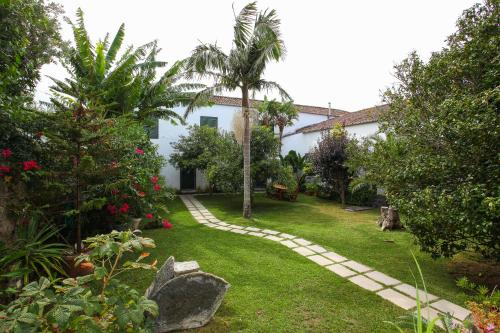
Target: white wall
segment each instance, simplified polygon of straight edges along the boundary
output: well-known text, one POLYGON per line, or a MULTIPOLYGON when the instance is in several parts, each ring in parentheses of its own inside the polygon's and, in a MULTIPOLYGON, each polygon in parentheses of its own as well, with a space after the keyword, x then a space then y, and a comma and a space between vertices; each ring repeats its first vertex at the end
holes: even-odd
MULTIPOLYGON (((282 144, 282 148, 281 152, 283 156, 287 154, 290 150, 294 150, 302 155, 308 153, 316 145, 318 141, 321 137, 321 131, 305 133, 299 133, 288 136, 283 138, 282 144)), ((359 139, 370 136, 374 135, 378 132, 379 126, 377 122, 371 122, 373 123, 368 123, 350 126, 346 126, 345 128, 348 134, 354 136, 359 139)))
MULTIPOLYGON (((196 109, 186 120, 186 125, 172 125, 169 121, 159 120, 159 138, 150 140, 154 143, 158 145, 158 152, 168 160, 173 151, 171 143, 178 141, 180 136, 188 134, 188 126, 193 125, 199 125, 201 116, 218 117, 218 131, 231 131, 234 113, 240 110, 240 107, 235 106, 217 105, 210 107, 204 107, 196 109)), ((299 117, 293 126, 285 128, 284 134, 298 128, 319 122, 325 120, 327 116, 316 115, 303 113, 299 113, 299 117)), ((172 166, 169 162, 161 171, 161 173, 166 179, 167 185, 176 189, 180 189, 180 171, 172 166)), ((206 188, 207 184, 201 172, 197 170, 196 175, 196 186, 202 189, 206 188)), ((176 113, 183 115, 185 110, 184 106, 173 109, 176 113)), ((303 148, 307 152, 308 148, 303 148)), ((298 148, 290 148, 296 150, 298 148)))

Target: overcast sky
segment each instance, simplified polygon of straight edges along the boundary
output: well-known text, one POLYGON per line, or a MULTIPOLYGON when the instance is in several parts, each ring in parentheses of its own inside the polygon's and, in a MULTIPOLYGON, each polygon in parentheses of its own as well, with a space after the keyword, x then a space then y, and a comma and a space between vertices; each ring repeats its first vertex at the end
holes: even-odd
MULTIPOLYGON (((260 9, 275 8, 282 21, 282 33, 288 52, 284 61, 270 66, 264 75, 266 79, 279 82, 289 93, 296 103, 327 107, 328 101, 336 108, 353 111, 381 103, 380 93, 395 81, 392 67, 415 49, 423 58, 428 58, 431 52, 439 50, 445 45, 445 38, 455 30, 455 23, 462 11, 477 2, 472 0, 383 0, 376 1, 318 0, 297 1, 262 0, 257 3, 260 9)), ((143 0, 139 1, 111 0, 53 0, 62 4, 68 17, 74 20, 76 8, 80 7, 84 10, 87 28, 93 41, 103 38, 108 31, 113 36, 120 24, 125 22, 126 30, 125 44, 137 46, 157 38, 162 49, 161 59, 170 62, 186 57, 199 42, 217 42, 226 52, 231 48, 232 30, 234 20, 232 3, 237 12, 249 1, 219 0, 215 1, 197 0, 143 0)), ((65 74, 58 64, 44 66, 42 74, 63 78, 65 74)), ((44 77, 39 85, 37 98, 47 100, 50 79, 44 77)), ((63 37, 71 39, 70 28, 63 22, 63 37)))

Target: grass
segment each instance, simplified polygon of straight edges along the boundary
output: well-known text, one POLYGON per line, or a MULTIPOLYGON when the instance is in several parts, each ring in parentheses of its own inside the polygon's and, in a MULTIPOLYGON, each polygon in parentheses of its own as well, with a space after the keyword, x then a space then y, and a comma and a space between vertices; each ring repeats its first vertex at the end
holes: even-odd
MULTIPOLYGON (((144 232, 144 236, 154 238, 158 247, 150 252, 162 263, 168 256, 173 255, 178 261, 197 260, 203 270, 222 277, 230 283, 231 287, 214 319, 206 326, 195 332, 369 332, 394 332, 393 328, 382 322, 386 320, 393 321, 398 317, 404 314, 403 310, 383 300, 373 293, 366 291, 326 270, 285 247, 268 240, 211 229, 197 223, 188 212, 180 200, 176 200, 170 204, 172 229, 148 230, 144 232)), ((141 291, 146 290, 153 278, 154 273, 148 271, 138 274, 125 276, 125 281, 141 291)), ((217 196, 218 199, 203 200, 213 207, 218 200, 223 201, 231 199, 217 196)), ((236 214, 230 207, 236 206, 236 200, 229 202, 229 215, 236 214)), ((220 205, 215 213, 219 216, 222 209, 220 205)), ((259 197, 258 202, 266 203, 265 199, 259 197)), ((254 212, 259 216, 259 204, 254 212)))
POLYGON ((215 216, 224 221, 242 225, 248 225, 280 231, 299 236, 332 250, 348 258, 362 263, 411 285, 415 284, 413 274, 417 276, 411 252, 413 252, 421 267, 429 293, 442 297, 462 305, 466 297, 455 284, 455 278, 448 273, 448 259, 432 259, 428 254, 421 252, 415 244, 412 237, 409 233, 402 231, 381 232, 376 224, 379 214, 377 209, 359 212, 350 212, 343 210, 339 204, 319 198, 304 195, 300 195, 297 202, 291 202, 272 200, 261 194, 255 196, 252 220, 247 220, 241 217, 241 198, 237 196, 218 195, 197 197, 215 216))

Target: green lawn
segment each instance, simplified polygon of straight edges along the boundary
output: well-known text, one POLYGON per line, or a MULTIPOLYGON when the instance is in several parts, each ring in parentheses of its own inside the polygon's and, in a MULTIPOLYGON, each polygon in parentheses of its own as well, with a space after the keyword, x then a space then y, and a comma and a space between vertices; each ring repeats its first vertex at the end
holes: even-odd
MULTIPOLYGON (((158 247, 151 253, 162 263, 171 254, 179 261, 197 260, 203 270, 224 277, 232 286, 212 323, 197 332, 395 332, 383 320, 395 320, 406 312, 370 292, 364 290, 277 243, 256 237, 230 233, 206 227, 195 222, 180 200, 176 199, 170 206, 173 229, 150 230, 144 232, 144 236, 154 238, 158 247)), ((374 223, 376 212, 346 213, 333 203, 302 195, 296 203, 274 201, 257 194, 254 206, 254 218, 250 222, 240 218, 241 202, 239 197, 215 195, 196 197, 202 202, 220 219, 242 225, 253 225, 295 234, 410 283, 413 281, 409 272, 411 261, 410 249, 415 249, 409 236, 403 232, 380 233, 374 223), (388 243, 383 240, 390 240, 395 243, 388 243)), ((455 301, 460 300, 453 281, 445 271, 445 260, 433 261, 423 254, 418 253, 430 291, 455 301)), ((148 272, 126 277, 127 281, 140 290, 145 290, 152 280, 153 272, 148 272)))

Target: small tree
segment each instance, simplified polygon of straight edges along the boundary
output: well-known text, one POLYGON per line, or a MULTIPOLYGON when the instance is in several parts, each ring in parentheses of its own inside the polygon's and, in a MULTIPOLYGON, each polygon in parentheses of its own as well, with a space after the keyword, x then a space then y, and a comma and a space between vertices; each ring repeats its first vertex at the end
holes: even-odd
POLYGON ((340 195, 342 206, 345 207, 346 198, 346 194, 348 183, 348 169, 345 165, 348 157, 346 149, 348 142, 347 134, 344 128, 341 125, 337 124, 330 132, 323 132, 319 141, 316 147, 314 147, 311 153, 311 159, 314 171, 318 174, 325 183, 340 195))
POLYGON ((304 155, 302 155, 291 149, 285 157, 280 156, 281 161, 284 166, 291 166, 296 178, 299 189, 304 185, 305 178, 311 171, 311 165, 308 160, 308 158, 304 155))
POLYGON ((260 118, 262 125, 267 126, 274 130, 277 125, 279 133, 279 142, 281 147, 283 133, 286 126, 292 125, 294 121, 298 118, 298 112, 294 105, 292 101, 284 102, 278 102, 274 99, 269 101, 266 97, 263 102, 259 104, 258 110, 260 114, 260 118))

